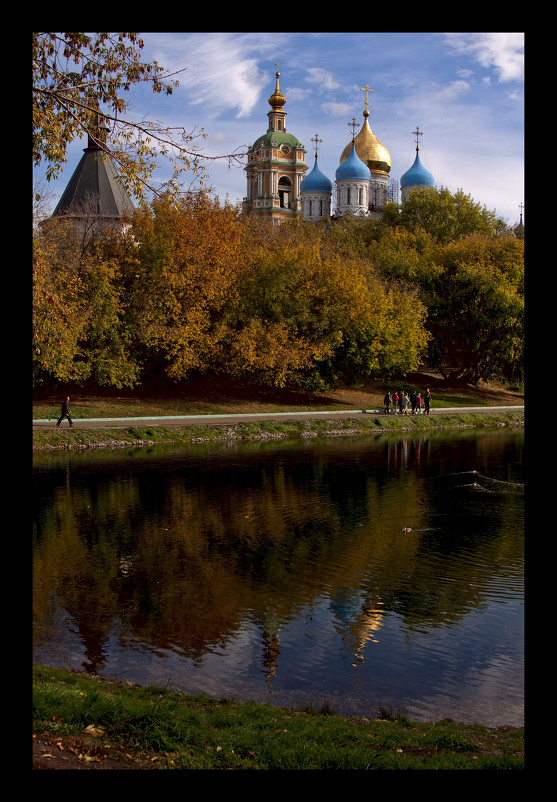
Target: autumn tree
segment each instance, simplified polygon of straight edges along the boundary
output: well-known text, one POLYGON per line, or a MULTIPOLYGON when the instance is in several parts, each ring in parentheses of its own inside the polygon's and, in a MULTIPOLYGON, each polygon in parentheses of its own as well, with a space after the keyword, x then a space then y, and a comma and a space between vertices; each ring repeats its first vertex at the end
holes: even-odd
POLYGON ((33 355, 32 363, 34 384, 38 386, 47 375, 63 381, 79 380, 85 377, 85 364, 78 361, 80 350, 78 344, 84 333, 86 324, 84 299, 80 295, 77 271, 65 261, 68 249, 64 240, 72 231, 65 229, 57 240, 53 236, 47 239, 36 232, 34 236, 32 293, 33 303, 32 339, 33 355))
POLYGON ((501 378, 519 382, 523 380, 524 316, 524 242, 514 238, 491 238, 477 233, 443 246, 436 251, 435 260, 439 268, 428 306, 428 325, 432 334, 432 359, 447 380, 477 383, 481 379, 501 378))
POLYGON ((264 242, 249 238, 238 280, 238 290, 235 303, 229 308, 227 315, 228 330, 224 353, 227 367, 235 375, 249 378, 268 385, 283 387, 288 383, 301 383, 302 378, 314 369, 317 361, 331 354, 334 347, 341 339, 341 322, 338 318, 338 300, 331 295, 326 297, 321 263, 315 247, 288 236, 288 225, 280 227, 283 238, 276 238, 278 231, 270 228, 264 242))
POLYGON ((433 237, 423 229, 419 227, 410 230, 402 226, 385 228, 380 238, 371 241, 367 248, 367 254, 372 263, 384 278, 389 282, 400 281, 412 284, 424 296, 441 268, 435 262, 434 257, 437 246, 433 237))
POLYGON ((438 368, 447 381, 475 382, 495 378, 520 382, 523 374, 524 320, 524 243, 490 211, 459 191, 453 195, 447 190, 433 191, 427 188, 415 191, 401 209, 389 204, 381 221, 360 221, 356 224, 347 223, 335 228, 334 237, 346 251, 351 246, 358 253, 366 256, 389 286, 399 283, 416 296, 428 311, 423 319, 429 338, 427 362, 438 368))
POLYGON ((236 306, 232 313, 228 336, 227 363, 239 375, 256 377, 258 381, 277 386, 294 383, 312 390, 324 388, 374 375, 410 370, 418 364, 428 337, 422 324, 424 309, 414 292, 394 285, 388 289, 369 263, 324 239, 318 227, 304 222, 258 232, 259 239, 251 242, 241 274, 236 306))
POLYGON ((206 371, 216 358, 224 338, 222 320, 225 307, 237 293, 236 280, 241 253, 243 227, 237 211, 228 204, 222 206, 206 192, 196 192, 175 201, 169 196, 153 200, 150 206, 138 212, 132 227, 133 242, 124 259, 123 276, 123 295, 129 321, 144 370, 151 372, 161 369, 173 380, 183 379, 194 371, 206 371))
POLYGON ((73 381, 82 382, 91 377, 100 384, 118 387, 133 385, 137 381, 138 372, 131 346, 131 339, 122 306, 118 263, 107 255, 101 242, 85 247, 79 230, 63 221, 52 221, 48 228, 34 233, 33 254, 33 381, 38 385, 47 377, 66 382, 73 381))

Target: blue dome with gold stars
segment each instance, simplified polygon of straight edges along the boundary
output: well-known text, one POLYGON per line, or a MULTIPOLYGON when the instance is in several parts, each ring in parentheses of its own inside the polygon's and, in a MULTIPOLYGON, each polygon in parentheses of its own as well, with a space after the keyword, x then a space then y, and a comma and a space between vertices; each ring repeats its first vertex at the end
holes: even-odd
POLYGON ((336 171, 336 179, 339 180, 348 178, 357 179, 370 179, 371 175, 370 171, 366 164, 360 160, 356 153, 355 145, 352 142, 352 149, 350 154, 347 159, 340 164, 336 171))

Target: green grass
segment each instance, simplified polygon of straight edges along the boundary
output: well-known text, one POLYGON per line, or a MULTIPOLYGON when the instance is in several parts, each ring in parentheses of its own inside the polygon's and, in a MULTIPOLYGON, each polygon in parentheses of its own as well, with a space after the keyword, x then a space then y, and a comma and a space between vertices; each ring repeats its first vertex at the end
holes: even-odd
POLYGON ((33 430, 33 450, 103 447, 109 448, 153 444, 162 445, 174 443, 188 444, 203 441, 207 442, 228 439, 298 438, 312 436, 340 435, 344 433, 366 435, 392 431, 423 431, 441 429, 470 428, 482 428, 506 425, 522 425, 525 413, 515 410, 491 412, 487 408, 480 413, 464 413, 438 414, 434 416, 367 414, 355 418, 334 420, 323 417, 309 421, 277 421, 245 422, 234 425, 145 426, 132 424, 122 428, 112 429, 106 428, 90 429, 80 428, 78 422, 72 429, 67 425, 33 430))
POLYGON ((419 723, 398 715, 387 715, 386 719, 337 716, 328 706, 316 711, 310 706, 303 710, 281 709, 249 701, 242 703, 233 700, 187 695, 152 686, 143 687, 111 682, 84 674, 42 666, 33 666, 33 732, 39 736, 60 739, 88 734, 88 748, 93 751, 98 743, 114 756, 126 755, 141 767, 148 763, 162 769, 447 769, 524 769, 524 733, 522 728, 489 729, 478 725, 457 724, 453 722, 419 723))

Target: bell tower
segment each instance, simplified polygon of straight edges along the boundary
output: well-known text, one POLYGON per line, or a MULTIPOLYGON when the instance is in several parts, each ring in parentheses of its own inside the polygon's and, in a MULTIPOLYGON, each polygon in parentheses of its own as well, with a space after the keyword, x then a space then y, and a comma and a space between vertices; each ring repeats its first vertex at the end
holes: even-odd
POLYGON ((286 102, 279 85, 279 65, 277 61, 275 77, 276 81, 275 90, 268 100, 271 109, 268 113, 268 125, 267 132, 258 138, 248 150, 248 162, 246 167, 247 193, 243 203, 243 212, 258 214, 278 222, 287 219, 300 218, 302 213, 301 206, 300 185, 308 166, 305 161, 306 150, 296 137, 286 131, 286 113, 283 108, 286 102))

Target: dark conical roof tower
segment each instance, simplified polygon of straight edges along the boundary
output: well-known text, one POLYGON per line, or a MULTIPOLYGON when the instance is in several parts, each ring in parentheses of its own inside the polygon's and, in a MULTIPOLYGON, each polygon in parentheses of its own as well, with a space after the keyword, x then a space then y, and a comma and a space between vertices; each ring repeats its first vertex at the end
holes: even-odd
POLYGON ((53 217, 71 217, 77 221, 84 220, 98 219, 99 222, 117 227, 122 219, 133 212, 134 208, 130 198, 120 181, 112 160, 106 155, 103 143, 107 129, 106 124, 99 122, 98 115, 95 122, 98 133, 96 139, 89 135, 88 144, 78 165, 74 172, 53 213, 53 217))

